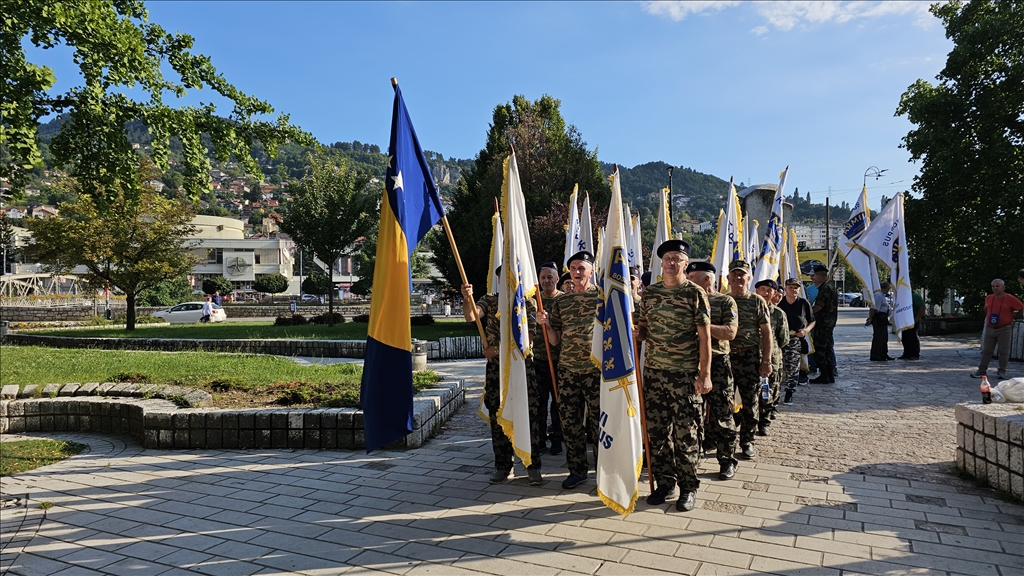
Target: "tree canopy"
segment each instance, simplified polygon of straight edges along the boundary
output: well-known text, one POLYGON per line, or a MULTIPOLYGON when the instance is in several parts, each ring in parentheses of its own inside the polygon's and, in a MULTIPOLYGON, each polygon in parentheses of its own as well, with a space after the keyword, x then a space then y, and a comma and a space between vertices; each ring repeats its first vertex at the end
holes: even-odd
MULTIPOLYGON (((599 165, 596 150, 589 150, 579 131, 561 117, 559 100, 547 95, 532 101, 518 94, 510 102, 495 106, 485 145, 452 192, 452 207, 448 215, 470 283, 480 284, 486 279, 491 239, 491 217, 494 211, 494 199, 499 197, 503 179, 502 166, 511 145, 515 147, 535 257, 539 263, 549 260, 561 260, 564 248, 564 236, 561 244, 553 242, 550 234, 538 234, 534 222, 566 203, 577 183, 581 192, 590 192, 592 206, 606 207, 611 193, 599 165)), ((435 264, 449 282, 456 285, 462 283, 445 236, 435 236, 429 244, 435 255, 435 264)))
MULTIPOLYGON (((297 244, 305 248, 325 264, 330 276, 329 281, 333 284, 333 265, 335 261, 353 247, 357 240, 369 233, 373 229, 376 220, 371 213, 375 211, 374 202, 377 198, 368 191, 369 177, 349 170, 344 160, 328 152, 309 155, 310 172, 301 180, 289 183, 290 199, 285 208, 285 216, 280 227, 293 238, 297 244)), ((333 290, 330 290, 329 311, 333 320, 333 290)))
POLYGON ((251 287, 258 292, 277 294, 286 291, 288 288, 289 282, 288 278, 281 274, 277 273, 259 275, 251 287))
POLYGON ((30 248, 38 260, 54 273, 67 273, 81 264, 88 270, 81 276, 93 289, 118 288, 127 295, 127 330, 134 330, 136 298, 138 294, 167 280, 182 277, 189 273, 195 261, 188 238, 196 231, 190 223, 195 214, 193 204, 185 199, 170 200, 147 188, 127 191, 119 189, 102 191, 111 201, 105 209, 100 209, 91 195, 80 194, 76 203, 62 205, 60 217, 41 219, 29 218, 27 224, 34 238, 30 248))
MULTIPOLYGON (((1012 278, 1021 265, 1019 255, 1024 253, 1024 238, 1019 231, 1024 220, 1024 2, 983 0, 967 2, 956 0, 932 6, 931 12, 943 21, 947 37, 955 43, 935 84, 919 79, 903 95, 895 113, 906 116, 915 126, 903 139, 903 144, 922 168, 913 185, 913 196, 906 199, 907 232, 913 283, 939 292, 951 287, 966 296, 965 308, 976 302, 994 277, 1012 278)), ((1007 282, 1008 291, 1020 291, 1019 283, 1007 282)))
POLYGON ((272 156, 280 143, 290 140, 311 144, 312 137, 290 125, 286 114, 272 121, 263 119, 274 112, 269 104, 239 91, 216 71, 208 57, 192 53, 193 38, 186 34, 170 33, 148 19, 148 14, 140 0, 28 0, 4 3, 0 32, 0 77, 4 77, 0 143, 11 160, 0 165, 0 176, 9 177, 16 187, 23 184, 31 168, 42 165, 43 158, 36 138, 40 121, 59 114, 64 119, 49 148, 56 164, 67 167, 80 183, 81 191, 94 196, 102 206, 117 193, 134 190, 140 159, 126 133, 126 124, 140 120, 151 134, 152 158, 159 167, 166 169, 171 136, 176 136, 182 148, 183 187, 194 197, 210 189, 208 145, 212 145, 215 157, 223 162, 233 156, 253 175, 261 172, 250 151, 257 142, 272 156), (70 47, 83 82, 60 93, 53 93, 56 78, 51 68, 30 61, 28 44, 42 50, 70 47), (206 88, 229 101, 233 107, 227 117, 219 116, 213 104, 175 106, 167 101, 184 97, 188 91, 206 88), (132 89, 143 93, 137 98, 130 96, 132 89))

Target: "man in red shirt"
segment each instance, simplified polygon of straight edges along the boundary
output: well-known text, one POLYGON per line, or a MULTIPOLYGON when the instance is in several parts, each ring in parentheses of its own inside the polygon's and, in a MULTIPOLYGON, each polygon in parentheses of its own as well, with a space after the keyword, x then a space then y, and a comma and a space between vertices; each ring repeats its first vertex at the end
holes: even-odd
POLYGON ((1007 379, 1006 369, 1009 356, 1012 327, 1014 318, 1021 318, 1024 305, 1019 299, 1012 295, 1005 293, 1005 282, 1001 279, 994 279, 991 284, 993 293, 985 298, 985 327, 982 337, 982 351, 981 360, 978 370, 972 377, 979 378, 986 375, 988 365, 997 344, 999 351, 999 364, 997 376, 1001 379, 1007 379))

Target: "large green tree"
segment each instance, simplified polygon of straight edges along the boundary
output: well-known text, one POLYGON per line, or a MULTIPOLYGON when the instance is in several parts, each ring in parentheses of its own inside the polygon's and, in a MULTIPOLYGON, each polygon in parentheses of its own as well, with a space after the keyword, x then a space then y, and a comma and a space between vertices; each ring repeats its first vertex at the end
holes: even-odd
MULTIPOLYGON (((344 254, 353 249, 355 242, 373 229, 376 220, 373 216, 377 196, 369 192, 369 177, 349 171, 345 160, 327 151, 309 155, 309 171, 303 179, 289 184, 290 199, 285 207, 285 215, 281 225, 282 230, 292 236, 297 244, 303 247, 324 263, 328 271, 330 282, 333 286, 333 263, 344 254)), ((329 295, 330 325, 333 325, 333 309, 334 291, 330 290, 329 295)))
MULTIPOLYGON (((560 243, 556 234, 532 234, 541 231, 539 219, 559 210, 566 214, 564 206, 577 183, 581 192, 589 192, 592 206, 597 210, 606 209, 610 196, 610 190, 598 162, 596 150, 589 150, 579 131, 562 118, 559 100, 547 95, 532 102, 518 94, 509 102, 495 107, 485 146, 478 154, 472 167, 466 170, 453 192, 451 209, 448 216, 469 281, 480 287, 486 280, 491 240, 491 217, 494 211, 494 198, 499 197, 503 179, 502 166, 511 145, 515 147, 520 176, 533 242, 534 255, 538 264, 548 260, 560 260, 564 250, 564 234, 560 243)), ((460 285, 461 280, 445 236, 438 235, 428 242, 435 255, 434 263, 451 284, 460 285)))
POLYGON ((217 160, 226 161, 233 156, 253 175, 261 172, 250 151, 256 141, 271 155, 279 144, 289 139, 307 143, 313 138, 290 125, 286 114, 272 121, 264 119, 274 111, 269 104, 239 91, 219 74, 206 56, 192 53, 193 39, 188 34, 170 33, 150 21, 141 0, 24 0, 4 3, 0 20, 0 73, 3 97, 0 101, 0 143, 13 162, 0 164, 0 176, 11 178, 16 185, 23 184, 30 170, 43 164, 37 137, 40 120, 58 114, 64 120, 50 147, 55 163, 69 168, 78 179, 82 190, 103 207, 123 192, 137 190, 139 159, 125 132, 125 125, 140 120, 152 135, 152 156, 157 165, 166 169, 170 138, 175 135, 181 142, 183 186, 194 197, 210 189, 207 143, 212 144, 217 160), (81 83, 58 93, 54 89, 56 78, 51 68, 30 61, 42 51, 66 46, 81 74, 81 83), (234 107, 226 117, 219 115, 213 104, 175 106, 173 101, 191 91, 205 88, 226 99, 234 107))
POLYGON ((188 237, 194 234, 195 228, 190 222, 195 217, 194 205, 186 199, 168 199, 150 189, 118 190, 103 190, 103 196, 112 199, 105 209, 100 208, 92 195, 80 194, 76 203, 60 205, 60 217, 44 219, 29 218, 26 222, 34 240, 29 248, 37 260, 53 273, 68 273, 80 264, 87 269, 80 277, 95 289, 117 288, 125 293, 127 302, 127 331, 135 330, 136 298, 140 293, 165 281, 186 275, 195 263, 188 237))
MULTIPOLYGON (((993 277, 1011 278, 1021 265, 1019 257, 1024 251, 1024 236, 1020 232, 1024 218, 1024 1, 975 0, 968 3, 958 0, 932 6, 931 12, 943 21, 947 37, 955 44, 935 84, 920 79, 902 96, 896 115, 905 115, 916 126, 902 139, 913 160, 920 162, 921 170, 913 185, 914 196, 906 200, 906 221, 913 284, 939 292, 951 287, 966 297, 965 307, 976 304, 993 277)), ((1020 291, 1019 283, 1007 282, 1008 290, 1020 291)))

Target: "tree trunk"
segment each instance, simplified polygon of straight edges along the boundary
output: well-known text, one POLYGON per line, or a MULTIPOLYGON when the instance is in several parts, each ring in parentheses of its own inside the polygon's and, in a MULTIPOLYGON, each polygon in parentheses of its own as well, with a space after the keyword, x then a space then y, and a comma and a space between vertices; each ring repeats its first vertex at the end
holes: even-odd
POLYGON ((334 324, 333 319, 333 295, 334 291, 333 272, 333 262, 328 266, 329 270, 328 275, 329 279, 328 306, 329 304, 328 315, 328 327, 333 327, 334 324))
POLYGON ((126 331, 132 331, 135 329, 136 315, 135 305, 136 301, 136 293, 132 292, 126 292, 126 331))

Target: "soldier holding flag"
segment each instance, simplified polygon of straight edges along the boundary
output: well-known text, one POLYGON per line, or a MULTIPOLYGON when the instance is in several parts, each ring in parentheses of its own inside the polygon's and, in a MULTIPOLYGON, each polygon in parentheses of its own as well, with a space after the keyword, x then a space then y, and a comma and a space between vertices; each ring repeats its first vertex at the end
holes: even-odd
POLYGON ((662 261, 662 281, 653 284, 643 291, 637 315, 638 339, 647 342, 643 389, 651 452, 651 466, 658 488, 646 499, 649 505, 660 505, 673 496, 678 485, 681 492, 675 508, 680 511, 691 511, 695 505, 695 496, 699 483, 696 472, 698 459, 702 396, 712 389, 710 374, 711 357, 710 312, 707 296, 700 287, 686 279, 684 271, 688 263, 689 244, 680 240, 668 240, 656 250, 662 261))

